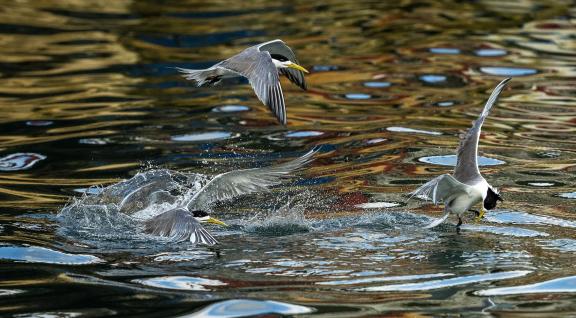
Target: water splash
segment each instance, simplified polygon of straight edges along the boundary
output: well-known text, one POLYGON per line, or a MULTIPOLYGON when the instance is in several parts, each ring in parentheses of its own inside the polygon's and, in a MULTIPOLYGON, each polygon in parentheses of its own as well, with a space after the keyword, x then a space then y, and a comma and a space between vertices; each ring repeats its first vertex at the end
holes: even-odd
POLYGON ((148 236, 142 234, 142 227, 141 222, 174 208, 185 202, 207 182, 209 178, 203 175, 190 173, 182 173, 165 169, 156 169, 136 174, 133 178, 96 190, 92 188, 87 189, 81 197, 75 198, 58 213, 57 218, 62 225, 60 233, 66 236, 71 236, 84 239, 115 242, 148 239, 148 236))
POLYGON ((295 201, 301 201, 302 197, 308 195, 306 194, 299 197, 292 197, 288 202, 281 206, 280 208, 258 213, 247 219, 239 221, 239 224, 244 227, 246 232, 264 236, 282 236, 300 233, 305 233, 312 230, 312 223, 305 218, 304 211, 305 209, 304 204, 295 204, 295 201))

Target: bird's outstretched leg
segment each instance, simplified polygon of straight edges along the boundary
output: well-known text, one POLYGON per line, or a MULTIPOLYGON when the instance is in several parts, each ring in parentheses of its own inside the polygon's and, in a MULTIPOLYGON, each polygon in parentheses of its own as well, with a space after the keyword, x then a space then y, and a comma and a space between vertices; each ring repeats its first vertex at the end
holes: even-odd
POLYGON ((458 216, 458 222, 456 228, 457 235, 458 234, 460 234, 462 222, 462 220, 460 216, 458 216))

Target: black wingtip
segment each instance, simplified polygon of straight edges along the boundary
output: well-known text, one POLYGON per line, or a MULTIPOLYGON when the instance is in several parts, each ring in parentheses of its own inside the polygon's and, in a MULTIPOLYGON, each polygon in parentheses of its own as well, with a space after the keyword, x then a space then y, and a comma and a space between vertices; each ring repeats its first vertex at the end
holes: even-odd
POLYGON ((511 81, 512 78, 509 77, 504 79, 498 84, 498 86, 502 86, 507 85, 509 81, 511 81))

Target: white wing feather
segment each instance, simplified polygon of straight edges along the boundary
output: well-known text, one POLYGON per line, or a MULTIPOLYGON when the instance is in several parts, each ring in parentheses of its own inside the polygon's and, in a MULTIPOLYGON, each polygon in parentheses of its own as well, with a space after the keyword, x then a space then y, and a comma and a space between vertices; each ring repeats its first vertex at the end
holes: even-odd
POLYGON ((226 200, 242 195, 251 193, 268 191, 269 187, 280 184, 283 178, 290 177, 291 173, 300 168, 311 161, 313 157, 318 151, 318 149, 313 149, 304 155, 294 160, 282 164, 259 168, 248 169, 232 171, 218 175, 195 194, 187 204, 189 210, 200 209, 206 208, 210 204, 217 201, 226 200))
POLYGON ((448 198, 456 196, 459 194, 468 194, 471 187, 458 181, 452 176, 448 174, 443 174, 429 181, 417 189, 410 193, 410 198, 414 196, 422 198, 426 200, 430 200, 437 205, 442 202, 446 202, 448 198))
POLYGON ((499 95, 510 80, 510 78, 506 78, 497 85, 487 101, 482 112, 476 121, 474 121, 473 125, 461 139, 457 152, 458 159, 454 172, 454 177, 461 182, 472 185, 482 179, 478 166, 477 158, 478 154, 478 145, 481 132, 481 128, 492 107, 497 100, 499 95))

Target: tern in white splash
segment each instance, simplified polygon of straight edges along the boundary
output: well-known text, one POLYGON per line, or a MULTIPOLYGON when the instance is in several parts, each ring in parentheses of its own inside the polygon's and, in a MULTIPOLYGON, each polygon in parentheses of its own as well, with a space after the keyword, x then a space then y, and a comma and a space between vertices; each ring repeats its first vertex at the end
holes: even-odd
POLYGON ((304 155, 293 160, 279 164, 258 168, 229 171, 215 176, 196 193, 188 193, 190 198, 175 208, 158 215, 144 222, 144 231, 149 234, 163 237, 167 237, 176 242, 183 241, 189 241, 195 244, 201 244, 212 245, 217 244, 217 240, 201 225, 205 223, 210 223, 218 225, 227 225, 223 222, 210 216, 206 211, 215 202, 228 200, 246 194, 268 191, 270 187, 281 184, 282 180, 293 176, 293 173, 312 161, 314 156, 319 151, 320 147, 316 147, 304 155))

